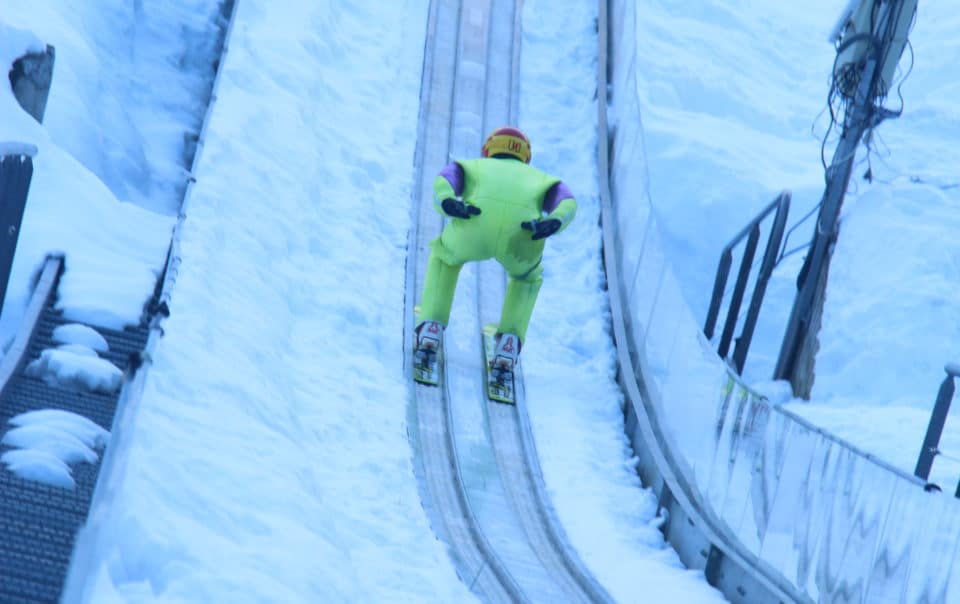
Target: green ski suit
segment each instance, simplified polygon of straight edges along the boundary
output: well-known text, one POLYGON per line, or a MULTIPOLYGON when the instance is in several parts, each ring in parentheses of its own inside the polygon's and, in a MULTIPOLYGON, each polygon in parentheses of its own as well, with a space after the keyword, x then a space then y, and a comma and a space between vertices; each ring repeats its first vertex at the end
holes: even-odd
MULTIPOLYGON (((419 313, 419 321, 433 320, 447 326, 459 272, 464 263, 495 258, 504 268, 509 278, 498 329, 499 333, 515 333, 523 342, 542 281, 542 257, 545 239, 533 240, 531 231, 521 228, 521 222, 543 219, 545 196, 558 185, 565 187, 559 179, 517 160, 506 157, 456 161, 463 173, 462 192, 456 191, 448 178, 441 175, 434 180, 435 206, 443 214, 440 203, 443 199, 456 197, 459 192, 464 202, 479 208, 481 213, 468 219, 452 218, 438 237, 432 242, 419 313)), ((566 227, 576 214, 576 201, 571 195, 557 202, 546 217, 559 219, 561 223, 558 233, 566 227)))

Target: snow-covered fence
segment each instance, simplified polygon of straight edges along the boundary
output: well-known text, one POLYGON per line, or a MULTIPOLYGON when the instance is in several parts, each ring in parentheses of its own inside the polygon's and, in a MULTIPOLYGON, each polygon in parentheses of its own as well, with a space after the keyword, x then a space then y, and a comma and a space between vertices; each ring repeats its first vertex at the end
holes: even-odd
POLYGON ((8 75, 15 96, 20 105, 40 123, 43 119, 51 84, 55 55, 54 46, 46 45, 46 52, 34 52, 26 54, 15 61, 8 75))
POLYGON ((687 566, 704 569, 708 579, 735 602, 797 601, 801 602, 960 601, 960 565, 956 564, 960 539, 960 504, 947 494, 926 492, 922 481, 879 460, 777 406, 742 384, 710 347, 684 299, 665 252, 649 195, 640 107, 634 70, 637 47, 635 2, 609 0, 612 97, 609 147, 610 203, 604 214, 606 260, 623 386, 628 395, 627 430, 640 459, 639 470, 645 483, 661 491, 661 505, 669 511, 665 532, 687 566))

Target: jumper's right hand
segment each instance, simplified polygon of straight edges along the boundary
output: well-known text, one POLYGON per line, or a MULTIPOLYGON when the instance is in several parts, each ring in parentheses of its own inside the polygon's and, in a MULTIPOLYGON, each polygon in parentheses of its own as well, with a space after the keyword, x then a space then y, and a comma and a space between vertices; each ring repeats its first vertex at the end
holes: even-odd
POLYGON ((464 219, 468 219, 472 216, 479 215, 481 212, 480 208, 472 205, 467 205, 462 201, 452 198, 446 198, 441 203, 441 207, 444 213, 451 217, 464 219))

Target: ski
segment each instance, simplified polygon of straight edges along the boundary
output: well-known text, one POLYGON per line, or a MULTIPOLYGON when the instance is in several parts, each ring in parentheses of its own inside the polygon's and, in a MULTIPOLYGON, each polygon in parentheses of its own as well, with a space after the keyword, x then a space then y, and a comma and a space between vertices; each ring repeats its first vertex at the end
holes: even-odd
POLYGON ((440 356, 442 352, 442 328, 437 322, 429 322, 424 326, 422 333, 415 335, 414 348, 413 377, 416 382, 427 385, 438 386, 440 379, 440 356))
POLYGON ((505 344, 502 352, 506 352, 506 355, 497 355, 497 345, 495 337, 497 330, 497 324, 488 324, 483 327, 482 333, 485 362, 484 364, 488 398, 493 401, 508 404, 515 404, 515 392, 514 365, 519 352, 517 336, 510 334, 506 334, 502 337, 510 338, 505 344))

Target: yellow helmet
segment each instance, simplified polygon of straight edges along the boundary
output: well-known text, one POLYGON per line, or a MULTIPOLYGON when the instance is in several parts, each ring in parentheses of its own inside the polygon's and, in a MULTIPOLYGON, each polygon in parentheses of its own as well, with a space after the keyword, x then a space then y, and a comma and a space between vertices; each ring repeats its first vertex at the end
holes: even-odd
POLYGON ((501 127, 490 133, 482 147, 481 157, 491 157, 503 154, 516 158, 526 163, 530 163, 532 153, 529 140, 520 130, 512 127, 501 127))

